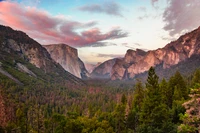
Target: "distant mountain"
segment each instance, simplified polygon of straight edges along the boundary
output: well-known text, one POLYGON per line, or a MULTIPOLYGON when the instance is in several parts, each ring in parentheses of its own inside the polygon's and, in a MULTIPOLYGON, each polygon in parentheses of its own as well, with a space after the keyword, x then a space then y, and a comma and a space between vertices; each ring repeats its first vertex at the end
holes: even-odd
POLYGON ((139 49, 133 50, 127 50, 125 57, 121 59, 117 59, 111 68, 102 67, 101 72, 99 70, 99 75, 103 75, 103 72, 106 71, 110 77, 108 77, 112 79, 110 80, 121 80, 132 79, 138 77, 142 78, 141 77, 141 75, 143 75, 148 71, 151 66, 155 67, 159 74, 159 76, 163 77, 167 76, 171 72, 176 70, 181 71, 183 70, 190 72, 194 71, 196 68, 200 67, 199 57, 200 55, 200 27, 195 30, 180 37, 175 41, 172 42, 168 44, 164 47, 156 50, 144 51, 139 49), (195 66, 190 66, 190 68, 188 68, 188 65, 193 65, 195 66), (192 64, 184 64, 187 63, 189 62, 192 64), (186 68, 189 69, 191 70, 185 70, 186 68), (111 71, 107 71, 108 69, 111 71))
POLYGON ((43 45, 44 49, 45 47, 49 53, 54 60, 56 62, 60 64, 64 69, 77 77, 84 79, 88 78, 89 76, 89 74, 85 67, 84 63, 81 60, 78 56, 78 54, 77 49, 76 49, 65 44, 54 44, 50 45, 43 45))
POLYGON ((70 83, 80 84, 84 84, 82 80, 74 76, 68 72, 63 69, 60 65, 53 60, 47 50, 40 45, 39 43, 32 39, 27 35, 23 32, 14 30, 9 27, 7 27, 0 25, 0 55, 1 73, 8 76, 9 75, 14 77, 18 75, 12 75, 12 71, 16 71, 14 70, 20 71, 29 75, 36 78, 42 78, 45 80, 46 77, 49 77, 52 81, 57 79, 58 80, 61 78, 66 81, 70 83), (43 74, 43 77, 40 76, 43 74), (31 65, 28 64, 33 64, 31 65))
POLYGON ((98 64, 93 64, 85 63, 85 66, 88 72, 90 73, 97 67, 102 63, 100 62, 96 63, 98 64))
POLYGON ((92 71, 91 76, 93 78, 110 78, 111 74, 111 72, 112 68, 115 63, 115 61, 118 59, 113 59, 106 61, 101 64, 100 64, 92 71))

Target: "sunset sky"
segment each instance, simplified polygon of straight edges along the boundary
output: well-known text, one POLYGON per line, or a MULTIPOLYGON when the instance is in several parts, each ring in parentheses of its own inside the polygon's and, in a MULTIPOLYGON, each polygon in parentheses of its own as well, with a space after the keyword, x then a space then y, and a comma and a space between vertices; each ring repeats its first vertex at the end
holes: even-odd
POLYGON ((127 49, 134 49, 138 48, 146 50, 153 50, 162 47, 179 36, 200 26, 200 0, 0 0, 0 24, 12 27, 14 29, 21 30, 27 33, 31 37, 43 45, 50 44, 64 43, 78 49, 79 56, 84 62, 93 64, 117 57, 123 57, 127 49))

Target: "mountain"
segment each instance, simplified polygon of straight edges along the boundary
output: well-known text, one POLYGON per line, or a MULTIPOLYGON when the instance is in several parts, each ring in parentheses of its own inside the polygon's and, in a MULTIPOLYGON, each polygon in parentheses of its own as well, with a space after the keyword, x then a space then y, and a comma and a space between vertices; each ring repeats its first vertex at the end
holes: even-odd
MULTIPOLYGON (((200 26, 199 28, 193 31, 182 36, 175 41, 172 42, 168 44, 164 47, 156 50, 147 51, 147 52, 140 50, 128 50, 124 58, 118 61, 116 61, 111 71, 111 79, 114 80, 121 79, 119 80, 126 79, 131 79, 135 77, 137 75, 146 71, 152 66, 156 67, 158 66, 164 70, 168 70, 173 66, 178 64, 184 61, 188 60, 193 56, 198 55, 196 56, 200 56, 200 26)), ((198 66, 199 68, 200 64, 200 62, 198 66)), ((192 58, 195 59, 197 58, 192 58)))
POLYGON ((124 58, 106 61, 100 65, 96 68, 94 70, 92 73, 93 76, 96 75, 103 78, 109 78, 112 80, 121 80, 132 79, 136 77, 138 77, 143 78, 139 74, 143 75, 148 71, 151 66, 156 67, 156 70, 159 70, 159 76, 165 77, 167 74, 169 78, 169 76, 166 71, 174 71, 176 70, 183 71, 178 69, 179 68, 186 70, 184 68, 179 65, 177 65, 181 63, 182 66, 186 66, 187 65, 182 62, 186 62, 195 63, 193 69, 190 70, 190 72, 194 71, 196 68, 200 67, 200 63, 198 63, 198 58, 200 55, 200 27, 195 30, 180 37, 175 41, 171 42, 165 46, 165 47, 154 50, 146 51, 140 49, 132 50, 131 49, 127 50, 126 54, 125 54, 124 58), (108 65, 104 65, 106 64, 111 61, 113 62, 108 65), (197 60, 196 64, 193 60, 197 60))
POLYGON ((91 73, 93 73, 91 72, 101 64, 103 63, 99 62, 95 64, 86 63, 85 66, 88 72, 91 73))
POLYGON ((18 71, 25 73, 32 77, 37 78, 43 78, 43 80, 47 80, 47 77, 49 77, 48 81, 49 80, 58 80, 61 78, 66 81, 70 83, 83 84, 83 81, 66 71, 57 63, 53 60, 47 50, 40 45, 39 43, 32 39, 27 35, 23 32, 14 30, 11 28, 0 25, 0 54, 1 70, 0 72, 10 78, 15 79, 16 76, 19 76, 18 71), (12 71, 15 75, 12 75, 12 71))
POLYGON ((91 76, 93 78, 110 78, 111 74, 110 76, 111 73, 110 73, 114 64, 116 63, 114 62, 118 59, 112 59, 107 61, 106 61, 99 65, 92 71, 91 76))
POLYGON ((81 60, 78 56, 78 54, 77 49, 71 47, 65 44, 53 44, 51 45, 43 45, 44 49, 45 47, 46 49, 54 60, 56 62, 60 64, 64 69, 77 77, 85 79, 89 77, 89 74, 85 67, 84 63, 81 60))

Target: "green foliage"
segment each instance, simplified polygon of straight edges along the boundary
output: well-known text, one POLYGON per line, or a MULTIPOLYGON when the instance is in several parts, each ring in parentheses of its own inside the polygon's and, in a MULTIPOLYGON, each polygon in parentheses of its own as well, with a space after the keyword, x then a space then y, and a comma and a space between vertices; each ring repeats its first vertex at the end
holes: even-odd
POLYGON ((181 74, 177 71, 174 76, 171 77, 169 81, 169 87, 172 88, 173 94, 172 93, 173 97, 173 100, 182 100, 182 98, 185 99, 189 98, 188 97, 188 89, 186 85, 186 83, 183 78, 181 74))
POLYGON ((127 103, 127 99, 125 95, 126 94, 123 94, 121 99, 121 103, 125 105, 127 103))
POLYGON ((183 105, 185 107, 186 111, 186 112, 181 114, 180 117, 180 118, 183 122, 178 128, 178 132, 181 133, 188 133, 199 132, 200 123, 199 125, 200 119, 200 115, 199 111, 200 105, 199 106, 200 94, 200 88, 193 88, 195 89, 191 89, 191 91, 190 95, 191 99, 185 102, 183 105))
POLYGON ((137 109, 135 110, 141 111, 142 104, 145 96, 145 91, 143 86, 141 82, 139 80, 136 84, 134 94, 133 104, 132 102, 133 106, 133 108, 137 109))
MULTIPOLYGON (((144 87, 142 82, 138 81, 133 89, 121 88, 114 88, 105 85, 92 83, 87 86, 77 86, 54 80, 53 75, 45 77, 39 69, 28 65, 29 69, 35 73, 39 73, 41 74, 40 78, 32 77, 10 66, 15 66, 12 60, 8 60, 4 65, 3 68, 24 83, 24 86, 20 86, 5 76, 0 73, 0 91, 9 99, 7 103, 9 107, 13 102, 14 115, 7 126, 0 128, 0 130, 10 132, 12 130, 16 130, 16 132, 44 132, 48 133, 52 132, 57 133, 119 133, 135 132, 142 133, 161 133, 165 132, 169 133, 184 132, 192 132, 197 128, 189 123, 185 123, 190 119, 185 114, 185 109, 182 105, 188 98, 188 89, 186 84, 188 84, 178 72, 167 81, 164 78, 159 85, 158 78, 153 67, 150 68, 147 80, 146 87, 144 87)), ((195 90, 192 88, 190 92, 196 94, 195 90)), ((197 77, 192 82, 198 82, 197 77)), ((197 88, 199 83, 194 83, 197 88)))
MULTIPOLYGON (((169 110, 167 107, 166 102, 163 101, 164 97, 163 95, 165 94, 160 87, 158 81, 158 77, 155 72, 154 68, 151 67, 149 70, 149 73, 146 85, 147 91, 146 95, 144 99, 142 109, 140 114, 140 118, 139 120, 141 124, 140 125, 138 129, 139 132, 154 133, 159 133, 164 131, 166 127, 170 127, 169 124, 170 124, 170 120, 169 115, 170 117, 169 110)), ((163 84, 165 84, 164 82, 163 80, 163 84)), ((161 86, 162 88, 162 85, 161 86)))
POLYGON ((200 84, 200 69, 197 69, 194 74, 194 75, 192 79, 192 86, 195 86, 196 84, 200 84))
POLYGON ((160 78, 156 75, 155 71, 156 70, 152 67, 151 66, 148 72, 148 76, 146 86, 147 89, 148 87, 149 95, 151 90, 155 90, 159 88, 158 79, 160 78))

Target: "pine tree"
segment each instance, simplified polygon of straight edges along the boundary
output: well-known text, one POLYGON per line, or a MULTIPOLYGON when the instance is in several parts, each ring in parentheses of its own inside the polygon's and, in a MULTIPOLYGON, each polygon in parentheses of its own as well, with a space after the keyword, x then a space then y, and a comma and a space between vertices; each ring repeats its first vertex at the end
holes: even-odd
POLYGON ((156 75, 155 70, 152 66, 149 70, 148 75, 146 86, 147 92, 147 94, 144 100, 140 116, 140 121, 141 125, 139 129, 139 132, 150 133, 155 133, 162 132, 165 124, 168 120, 169 115, 168 112, 166 104, 162 102, 162 100, 161 93, 159 89, 159 85, 158 81, 159 77, 156 75))
POLYGON ((135 132, 139 124, 139 113, 141 112, 141 108, 145 94, 144 88, 143 87, 141 81, 138 80, 135 86, 134 95, 133 95, 134 97, 132 102, 132 106, 131 110, 128 115, 127 118, 127 126, 128 128, 134 130, 135 132))
POLYGON ((172 96, 172 92, 171 91, 173 90, 169 89, 167 81, 164 79, 163 79, 160 84, 160 89, 163 102, 169 107, 170 107, 170 100, 172 96))
POLYGON ((141 82, 142 81, 137 81, 135 88, 134 95, 133 104, 133 108, 134 108, 139 111, 141 111, 141 107, 143 102, 143 100, 145 96, 145 91, 143 86, 141 82))
POLYGON ((195 72, 195 73, 192 79, 192 86, 195 86, 196 84, 200 84, 200 69, 197 69, 195 72))
POLYGON ((178 100, 182 100, 182 98, 185 99, 189 98, 188 97, 188 90, 186 84, 186 83, 183 78, 181 74, 179 74, 181 73, 177 71, 174 76, 171 77, 169 81, 169 86, 172 90, 173 94, 172 96, 176 99, 174 99, 171 101, 178 100), (176 91, 175 95, 177 96, 174 96, 174 94, 175 90, 176 91), (179 93, 181 94, 178 94, 179 93), (178 96, 180 97, 177 97, 178 96))

